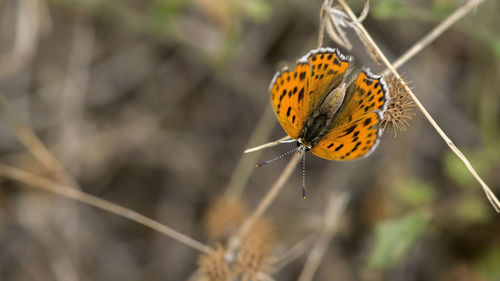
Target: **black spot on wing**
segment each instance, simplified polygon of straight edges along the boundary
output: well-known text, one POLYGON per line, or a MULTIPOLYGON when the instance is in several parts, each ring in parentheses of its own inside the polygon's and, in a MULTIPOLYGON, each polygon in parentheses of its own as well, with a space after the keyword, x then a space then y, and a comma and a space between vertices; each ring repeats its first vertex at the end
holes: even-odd
POLYGON ((356 129, 357 125, 355 124, 353 125, 345 130, 344 129, 344 134, 338 137, 342 137, 350 134, 356 129))
POLYGON ((298 102, 300 102, 304 97, 304 88, 302 87, 298 95, 298 102))
POLYGON ((370 117, 366 119, 365 120, 363 123, 364 126, 366 126, 370 125, 371 121, 371 118, 370 117))
POLYGON ((301 72, 299 75, 299 80, 301 81, 305 79, 306 73, 307 72, 301 72))

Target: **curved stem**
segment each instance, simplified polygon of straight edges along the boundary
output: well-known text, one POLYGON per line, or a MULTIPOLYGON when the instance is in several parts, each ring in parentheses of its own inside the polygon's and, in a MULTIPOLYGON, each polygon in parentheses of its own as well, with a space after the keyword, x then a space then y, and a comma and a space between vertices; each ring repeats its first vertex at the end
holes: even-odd
POLYGON ((205 254, 209 254, 212 250, 211 248, 173 229, 154 220, 139 213, 126 208, 119 205, 99 198, 79 190, 62 185, 13 167, 0 163, 0 175, 34 187, 72 199, 118 215, 129 219, 166 235, 205 254))
MULTIPOLYGON (((482 187, 488 199, 496 211, 500 214, 500 202, 495 195, 477 173, 466 157, 461 152, 448 137, 431 116, 406 83, 402 83, 404 88, 429 122, 434 128, 453 152, 460 158, 469 171, 482 187)), ((357 31, 361 32, 367 41, 369 49, 375 52, 393 75, 397 79, 401 79, 401 77, 392 64, 391 64, 370 35, 363 26, 363 25, 358 22, 356 16, 344 0, 338 0, 338 2, 353 21, 357 31)))

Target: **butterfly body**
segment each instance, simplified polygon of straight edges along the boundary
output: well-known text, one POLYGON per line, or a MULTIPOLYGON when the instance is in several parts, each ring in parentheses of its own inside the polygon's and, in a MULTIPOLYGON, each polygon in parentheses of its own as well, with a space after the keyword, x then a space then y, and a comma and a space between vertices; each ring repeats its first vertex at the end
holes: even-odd
POLYGON ((296 68, 292 71, 286 69, 276 74, 270 85, 271 101, 276 115, 281 125, 290 137, 297 140, 298 145, 305 150, 310 150, 317 156, 332 160, 346 160, 359 158, 368 155, 377 146, 381 131, 378 125, 382 119, 388 100, 387 88, 382 78, 373 74, 367 69, 363 69, 351 83, 346 74, 353 58, 341 54, 338 50, 330 48, 321 48, 310 52, 298 61, 296 68))

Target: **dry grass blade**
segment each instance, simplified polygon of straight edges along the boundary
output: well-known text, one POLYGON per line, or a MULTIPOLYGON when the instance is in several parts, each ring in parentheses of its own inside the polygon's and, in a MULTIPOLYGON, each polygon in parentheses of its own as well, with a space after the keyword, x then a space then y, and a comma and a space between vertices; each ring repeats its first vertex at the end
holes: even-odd
MULTIPOLYGON (((411 89, 406 84, 402 84, 415 103, 427 119, 449 147, 462 161, 473 176, 481 185, 488 199, 496 211, 500 214, 500 202, 488 186, 480 177, 467 159, 448 137, 435 121, 415 95, 411 89)), ((355 23, 357 32, 361 33, 366 39, 369 45, 369 49, 375 51, 396 79, 401 79, 401 77, 385 56, 361 23, 356 23, 356 16, 344 0, 338 0, 339 3, 344 9, 349 16, 355 23)))
MULTIPOLYGON (((408 61, 412 58, 431 43, 460 19, 467 14, 472 10, 476 9, 479 4, 486 0, 476 0, 474 1, 469 1, 465 4, 457 9, 449 16, 432 30, 425 36, 418 41, 392 64, 395 70, 397 69, 408 61)), ((382 75, 387 75, 391 71, 387 68, 382 75)))
MULTIPOLYGON (((243 191, 249 178, 254 170, 255 164, 258 160, 260 153, 255 153, 252 155, 247 157, 241 156, 235 168, 225 192, 226 196, 239 197, 243 191)), ((251 135, 248 141, 248 144, 258 143, 258 141, 268 139, 276 123, 274 121, 274 113, 272 107, 266 107, 266 109, 260 118, 258 123, 251 135)))
POLYGON ((306 253, 311 246, 315 239, 315 235, 310 235, 300 241, 276 258, 276 262, 273 265, 271 272, 272 273, 278 272, 287 265, 301 256, 306 253))
POLYGON ((319 237, 315 242, 302 271, 299 277, 298 281, 308 281, 312 280, 321 262, 331 240, 335 232, 339 222, 339 220, 349 200, 349 195, 346 191, 340 194, 332 194, 326 209, 324 219, 324 225, 319 237))
POLYGON ((228 252, 230 255, 241 246, 242 239, 245 237, 254 225, 263 215, 268 208, 274 200, 284 185, 294 169, 301 159, 303 151, 299 150, 299 152, 294 155, 285 168, 277 180, 269 190, 265 197, 261 200, 259 204, 255 210, 243 223, 236 235, 231 238, 229 242, 228 252))
POLYGON ((28 125, 26 125, 22 119, 18 116, 1 94, 0 95, 0 112, 2 112, 8 124, 14 131, 17 137, 23 145, 24 145, 37 161, 58 178, 62 179, 63 182, 68 184, 73 187, 78 187, 78 185, 66 171, 60 162, 53 155, 28 125))
POLYGON ((154 220, 136 212, 111 202, 107 201, 70 187, 56 183, 46 179, 4 164, 0 163, 0 175, 18 182, 72 199, 118 215, 129 219, 166 235, 205 254, 209 254, 212 250, 211 248, 173 229, 154 220))
POLYGON ((36 51, 38 39, 40 36, 41 30, 40 30, 43 25, 41 17, 44 6, 43 1, 27 0, 19 0, 18 3, 16 12, 17 12, 15 27, 15 31, 12 50, 10 53, 0 55, 0 77, 4 77, 15 73, 21 69, 26 63, 30 61, 36 51))
POLYGON ((320 15, 320 26, 318 40, 318 48, 322 47, 324 36, 325 29, 331 40, 332 40, 337 44, 347 49, 352 49, 352 45, 348 39, 342 27, 346 27, 347 25, 345 21, 348 17, 343 12, 337 9, 331 7, 331 1, 325 1, 322 5, 320 15))

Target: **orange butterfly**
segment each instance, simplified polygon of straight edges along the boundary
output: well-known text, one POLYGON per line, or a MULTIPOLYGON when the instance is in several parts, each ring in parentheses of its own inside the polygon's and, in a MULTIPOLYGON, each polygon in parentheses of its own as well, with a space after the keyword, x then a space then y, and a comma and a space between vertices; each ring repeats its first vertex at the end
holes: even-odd
POLYGON ((376 147, 382 132, 379 123, 381 122, 389 100, 388 89, 382 77, 372 73, 364 67, 353 81, 349 81, 348 69, 351 64, 352 58, 341 54, 339 50, 330 48, 321 48, 311 51, 299 60, 294 71, 290 71, 286 68, 276 73, 270 85, 271 102, 279 122, 288 135, 297 141, 299 148, 312 153, 322 158, 333 160, 350 160, 369 155, 376 147))

